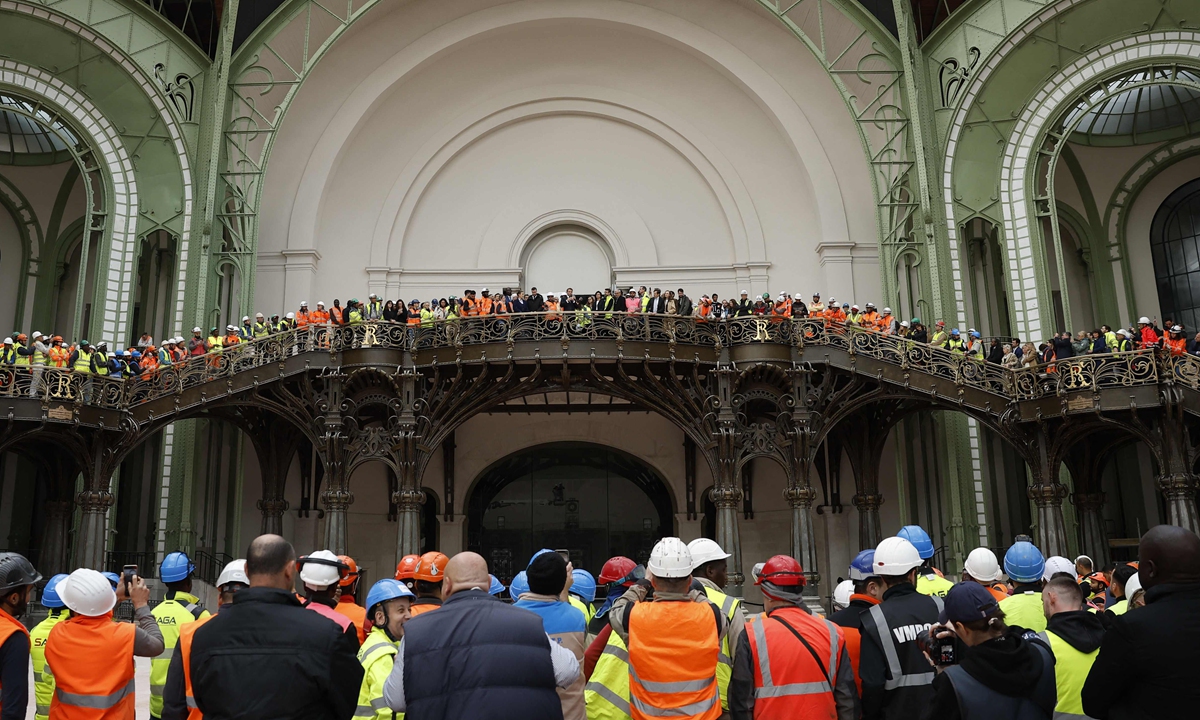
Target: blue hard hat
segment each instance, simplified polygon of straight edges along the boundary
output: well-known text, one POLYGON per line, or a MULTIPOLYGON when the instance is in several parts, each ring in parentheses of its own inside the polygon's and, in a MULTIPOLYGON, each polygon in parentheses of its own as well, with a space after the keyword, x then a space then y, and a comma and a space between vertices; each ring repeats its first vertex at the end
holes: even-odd
POLYGON ((878 575, 873 568, 875 550, 873 548, 859 552, 852 561, 849 568, 849 579, 855 581, 862 581, 878 575))
POLYGON ((504 592, 506 588, 503 583, 500 582, 498 578, 494 575, 489 574, 490 582, 489 590, 488 591, 490 595, 498 595, 504 592))
POLYGON ((385 578, 376 582, 370 589, 366 597, 366 606, 369 612, 378 604, 393 599, 406 597, 415 598, 414 593, 403 583, 392 578, 385 578))
POLYGON ((57 591, 58 584, 64 579, 68 577, 67 574, 60 573, 52 577, 47 583, 43 591, 41 599, 41 603, 44 607, 57 609, 65 606, 65 604, 60 598, 57 591))
POLYGON ((581 569, 574 569, 572 573, 573 581, 570 592, 577 595, 588 603, 594 602, 596 594, 597 586, 596 580, 588 571, 581 569))
POLYGON ((956 336, 960 334, 960 330, 956 328, 955 328, 951 330, 951 335, 955 335, 956 336))
POLYGON ((142 353, 139 351, 134 350, 136 351, 132 351, 132 357, 135 359, 139 359, 142 357, 142 353))
POLYGON ((195 566, 185 553, 176 551, 166 555, 160 566, 159 579, 165 583, 176 582, 187 579, 195 570, 195 566))
POLYGON ((115 591, 115 588, 119 585, 121 580, 119 574, 112 572, 103 572, 102 575, 109 581, 115 591))
POLYGON ((509 592, 511 599, 517 600, 521 595, 530 591, 527 576, 525 571, 520 571, 513 579, 509 587, 509 592))
POLYGON ((1009 577, 1016 582, 1031 583, 1042 579, 1045 567, 1045 559, 1040 550, 1029 541, 1018 541, 1012 545, 1006 553, 1004 559, 1004 568, 1009 577))
POLYGON ((532 565, 533 561, 544 554, 556 552, 553 550, 544 548, 534 553, 529 562, 527 568, 532 565))
POLYGON ((921 559, 926 560, 933 556, 935 549, 931 539, 927 532, 921 527, 917 525, 909 525, 902 528, 896 536, 906 539, 916 548, 921 559))

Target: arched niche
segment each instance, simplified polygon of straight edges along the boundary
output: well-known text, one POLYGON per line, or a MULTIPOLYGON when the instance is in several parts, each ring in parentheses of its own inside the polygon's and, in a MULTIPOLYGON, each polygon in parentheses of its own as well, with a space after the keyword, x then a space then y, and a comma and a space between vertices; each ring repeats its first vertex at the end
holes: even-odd
POLYGON ((571 287, 578 293, 589 294, 597 290, 612 286, 614 258, 611 246, 598 234, 587 226, 572 224, 563 224, 550 227, 537 234, 523 248, 521 258, 523 287, 540 287, 545 292, 561 292, 571 287))

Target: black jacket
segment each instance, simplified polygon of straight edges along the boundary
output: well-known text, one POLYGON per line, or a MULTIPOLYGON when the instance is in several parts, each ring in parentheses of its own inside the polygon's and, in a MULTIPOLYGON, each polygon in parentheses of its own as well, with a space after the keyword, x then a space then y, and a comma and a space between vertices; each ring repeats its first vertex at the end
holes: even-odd
POLYGON ((232 603, 195 632, 190 658, 194 698, 207 719, 238 718, 242 720, 277 718, 325 720, 347 720, 355 714, 363 670, 357 659, 358 643, 327 618, 302 607, 293 593, 273 588, 251 587, 237 592, 232 603))
POLYGON ((853 595, 849 606, 830 615, 828 619, 835 624, 844 628, 849 628, 861 631, 864 622, 870 618, 867 614, 876 603, 869 602, 865 600, 855 599, 853 595))
POLYGON ((1101 646, 1106 629, 1099 615, 1085 610, 1055 613, 1048 621, 1047 630, 1051 632, 1078 651, 1084 653, 1091 653, 1101 646))
POLYGON ((693 313, 694 308, 691 299, 685 295, 680 295, 678 298, 678 306, 677 311, 678 315, 683 316, 690 317, 693 313))
POLYGON ((1074 350, 1071 339, 1059 336, 1052 338, 1051 343, 1054 349, 1055 354, 1055 358, 1060 360, 1070 358, 1074 356, 1074 350))
POLYGON ((885 690, 885 682, 896 679, 888 669, 882 642, 889 642, 895 647, 902 674, 906 676, 928 676, 927 682, 932 682, 934 671, 917 646, 916 635, 938 621, 939 607, 933 598, 918 593, 912 584, 904 583, 888 589, 880 605, 864 613, 859 667, 862 686, 863 720, 910 720, 919 716, 934 695, 931 685, 919 684, 885 690), (886 638, 881 637, 874 619, 875 612, 882 612, 890 632, 886 638))
POLYGON ((1052 655, 1045 646, 1023 637, 1025 630, 1011 627, 1006 634, 972 647, 957 643, 962 659, 955 673, 964 673, 981 686, 962 686, 956 691, 955 683, 962 682, 947 672, 940 673, 933 682, 933 700, 924 710, 922 717, 928 720, 977 720, 1004 717, 1010 720, 1050 720, 1057 699, 1052 655), (972 706, 987 708, 985 712, 972 712, 972 706), (959 701, 960 692, 965 701, 959 701))
POLYGON ((1159 585, 1146 590, 1146 607, 1133 609, 1115 619, 1105 637, 1082 692, 1083 710, 1092 718, 1119 720, 1130 718, 1179 718, 1194 717, 1200 704, 1200 655, 1197 651, 1200 638, 1200 584, 1159 585))
POLYGON ((407 720, 562 720, 562 705, 557 693, 549 640, 539 615, 505 603, 480 591, 470 590, 453 594, 438 610, 418 615, 405 625, 403 646, 403 675, 407 720))

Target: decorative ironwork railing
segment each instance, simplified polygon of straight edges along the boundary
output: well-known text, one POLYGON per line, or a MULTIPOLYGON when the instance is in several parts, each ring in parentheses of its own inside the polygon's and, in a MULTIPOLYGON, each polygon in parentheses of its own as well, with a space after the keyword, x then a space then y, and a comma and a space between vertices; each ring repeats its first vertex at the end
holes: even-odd
POLYGON ((1156 385, 1163 378, 1200 392, 1200 358, 1193 356, 1166 357, 1151 350, 1077 357, 1014 371, 969 355, 896 336, 815 319, 777 319, 762 317, 717 320, 637 313, 582 313, 570 311, 462 318, 411 325, 380 321, 340 326, 312 325, 233 345, 144 372, 141 376, 122 379, 50 367, 0 366, 0 395, 89 405, 107 409, 126 409, 249 370, 279 364, 299 354, 378 348, 406 351, 421 351, 537 341, 615 341, 620 348, 626 343, 651 343, 712 349, 762 343, 809 348, 832 348, 892 365, 909 372, 935 377, 1011 400, 1031 400, 1091 389, 1156 385))

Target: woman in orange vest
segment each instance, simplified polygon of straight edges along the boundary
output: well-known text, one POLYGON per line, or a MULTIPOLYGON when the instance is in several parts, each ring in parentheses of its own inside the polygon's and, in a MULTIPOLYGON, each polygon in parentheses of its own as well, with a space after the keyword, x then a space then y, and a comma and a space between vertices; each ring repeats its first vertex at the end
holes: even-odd
POLYGON ((790 556, 776 555, 765 563, 755 582, 762 590, 766 612, 750 619, 734 653, 735 663, 729 689, 730 712, 734 715, 761 718, 852 718, 857 716, 858 695, 842 629, 830 621, 813 616, 803 602, 802 592, 806 582, 800 563, 790 556))
POLYGON ((559 313, 559 302, 554 296, 547 296, 545 304, 546 316, 546 320, 551 321, 560 320, 561 316, 559 313))
POLYGON ((48 716, 57 720, 82 720, 133 719, 135 715, 134 656, 158 657, 165 647, 158 625, 148 607, 149 590, 138 576, 118 584, 123 596, 127 585, 134 608, 136 624, 113 622, 112 610, 118 599, 108 580, 96 570, 82 568, 74 571, 57 586, 60 597, 72 613, 72 617, 53 627, 46 648, 46 661, 55 678, 56 687, 48 716))
POLYGON ((712 314, 712 302, 708 295, 703 295, 696 309, 696 321, 699 323, 705 323, 709 322, 712 314))
POLYGON ((1170 352, 1171 356, 1180 356, 1187 353, 1187 339, 1181 326, 1176 325, 1171 328, 1169 334, 1164 340, 1165 348, 1170 352))

